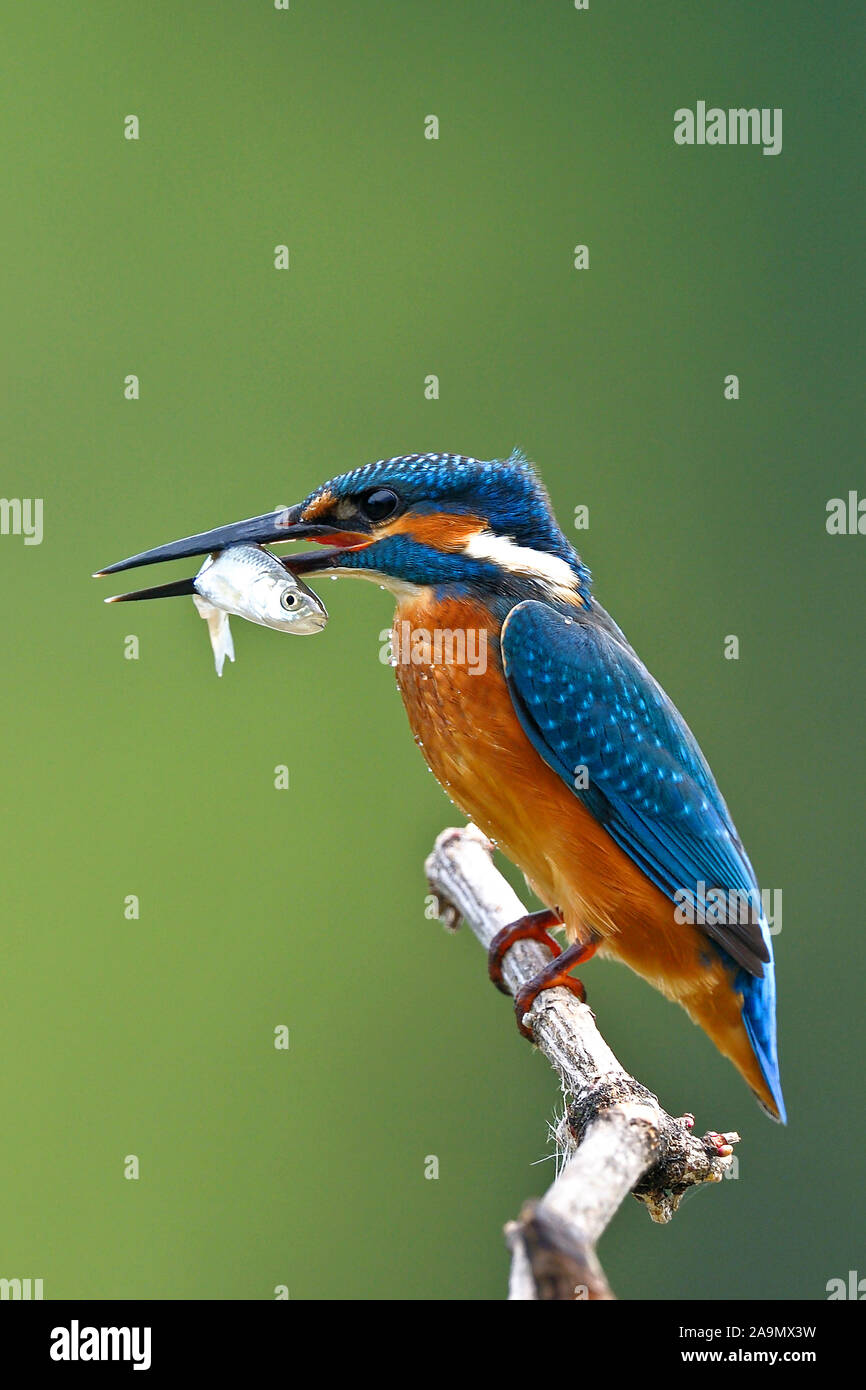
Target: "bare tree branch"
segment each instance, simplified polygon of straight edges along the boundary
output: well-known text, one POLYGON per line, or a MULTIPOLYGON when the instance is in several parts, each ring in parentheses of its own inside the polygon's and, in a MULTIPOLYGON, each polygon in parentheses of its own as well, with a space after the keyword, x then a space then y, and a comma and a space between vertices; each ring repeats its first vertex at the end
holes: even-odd
MULTIPOLYGON (((561 1154, 559 1175, 542 1199, 528 1202, 505 1234, 512 1254, 509 1299, 613 1299, 595 1250, 597 1242, 626 1196, 633 1192, 656 1222, 670 1221, 685 1191, 698 1183, 719 1181, 732 1163, 732 1146, 740 1136, 710 1132, 700 1139, 692 1133, 693 1116, 673 1117, 665 1112, 654 1095, 624 1070, 599 1032, 591 1010, 566 989, 558 987, 539 994, 527 1015, 537 1044, 560 1078, 567 1107, 555 1134, 561 1154)), ((442 831, 425 866, 431 889, 438 901, 440 918, 453 930, 464 919, 486 950, 497 931, 525 915, 527 909, 492 863, 492 846, 476 826, 442 831)), ((504 957, 503 973, 512 995, 551 960, 550 952, 534 940, 518 941, 504 957)))

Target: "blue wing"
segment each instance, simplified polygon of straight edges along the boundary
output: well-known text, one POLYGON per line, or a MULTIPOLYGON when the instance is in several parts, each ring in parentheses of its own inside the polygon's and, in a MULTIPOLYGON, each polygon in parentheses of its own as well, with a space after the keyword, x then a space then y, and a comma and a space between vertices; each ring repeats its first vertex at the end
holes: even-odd
POLYGON ((695 906, 705 906, 706 932, 740 968, 734 985, 744 993, 744 1022, 769 1084, 779 1085, 775 1041, 775 992, 770 934, 762 912, 755 875, 715 781, 695 739, 680 714, 613 625, 566 615, 542 602, 528 600, 512 608, 503 627, 501 641, 505 676, 520 724, 538 752, 653 883, 674 902, 683 891, 694 895, 695 906), (730 894, 741 894, 757 911, 742 912, 730 894), (586 788, 575 782, 579 768, 586 768, 586 788), (711 890, 723 890, 721 894, 705 901, 711 890))

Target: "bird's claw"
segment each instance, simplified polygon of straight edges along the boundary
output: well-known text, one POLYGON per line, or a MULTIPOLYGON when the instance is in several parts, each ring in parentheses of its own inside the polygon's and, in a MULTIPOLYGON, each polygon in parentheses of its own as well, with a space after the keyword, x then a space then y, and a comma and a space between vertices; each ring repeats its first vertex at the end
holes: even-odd
POLYGON ((548 979, 546 971, 540 972, 538 976, 528 982, 520 989, 515 997, 514 1009, 518 1028, 523 1037, 532 1042, 536 1041, 532 1030, 524 1021, 537 997, 546 990, 560 986, 568 989, 582 1003, 586 1003, 586 990, 581 980, 568 974, 566 969, 560 974, 554 975, 548 979))
POLYGON ((561 954, 561 946, 549 933, 549 928, 559 924, 560 919, 549 909, 525 916, 499 930, 492 939, 488 951, 488 974, 491 981, 503 994, 512 993, 503 979, 503 958, 515 943, 522 940, 533 940, 546 947, 555 959, 561 954))

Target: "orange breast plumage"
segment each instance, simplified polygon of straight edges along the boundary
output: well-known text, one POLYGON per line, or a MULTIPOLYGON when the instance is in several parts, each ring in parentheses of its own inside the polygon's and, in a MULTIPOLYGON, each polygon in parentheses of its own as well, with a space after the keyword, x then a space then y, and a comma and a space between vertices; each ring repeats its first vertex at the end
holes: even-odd
POLYGON ((500 664, 498 627, 482 604, 452 598, 440 604, 421 598, 399 606, 394 629, 395 671, 412 729, 434 774, 454 801, 521 868, 541 899, 562 909, 569 935, 579 935, 583 926, 594 926, 600 909, 609 933, 617 930, 613 911, 604 911, 605 895, 592 890, 599 871, 622 894, 625 883, 641 876, 529 742, 518 721, 500 664), (618 877, 613 864, 622 859, 618 877))

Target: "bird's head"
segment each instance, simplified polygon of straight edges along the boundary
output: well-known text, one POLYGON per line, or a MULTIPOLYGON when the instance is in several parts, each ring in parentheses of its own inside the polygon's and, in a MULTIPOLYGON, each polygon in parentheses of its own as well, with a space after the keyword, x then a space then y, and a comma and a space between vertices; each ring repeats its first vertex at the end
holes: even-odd
POLYGON ((546 492, 532 466, 518 453, 503 461, 481 461, 452 453, 401 456, 364 465, 323 483, 298 504, 142 553, 101 573, 207 552, 239 543, 314 540, 327 549, 283 558, 294 573, 351 574, 372 579, 401 597, 432 589, 439 597, 475 593, 490 601, 512 603, 526 597, 544 597, 576 605, 589 600, 589 574, 555 521, 546 492))

